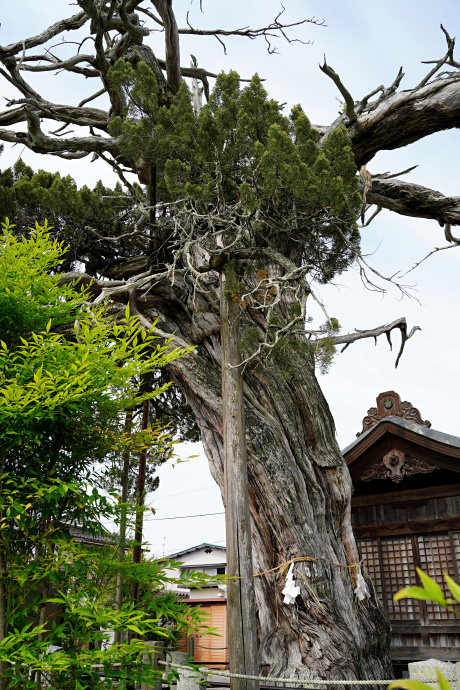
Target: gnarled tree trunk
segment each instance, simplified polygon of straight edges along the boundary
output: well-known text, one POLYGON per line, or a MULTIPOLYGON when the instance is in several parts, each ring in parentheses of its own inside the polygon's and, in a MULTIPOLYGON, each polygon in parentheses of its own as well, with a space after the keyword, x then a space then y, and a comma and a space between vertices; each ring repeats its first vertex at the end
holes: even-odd
MULTIPOLYGON (((323 678, 385 678, 391 675, 389 656, 390 629, 384 613, 372 597, 358 603, 354 594, 359 556, 350 526, 351 480, 335 440, 333 419, 316 380, 312 362, 304 359, 287 379, 271 360, 250 364, 244 372, 247 453, 255 573, 266 573, 255 578, 262 672, 269 675, 303 677, 312 673, 323 678), (294 558, 317 559, 297 562, 295 576, 301 591, 294 606, 283 604, 284 574, 279 570, 267 572, 294 558)), ((162 24, 165 42, 165 61, 158 59, 142 40, 150 31, 132 14, 139 4, 137 0, 108 7, 94 0, 80 0, 81 13, 57 22, 38 35, 0 47, 3 77, 18 90, 20 98, 11 110, 0 113, 0 140, 68 159, 89 155, 106 157, 125 183, 125 165, 138 172, 141 182, 147 183, 147 174, 121 155, 119 138, 106 134, 113 115, 121 112, 122 97, 107 81, 107 68, 121 55, 134 66, 142 59, 151 66, 159 82, 159 105, 167 104, 179 88, 183 77, 197 77, 208 91, 208 70, 180 67, 179 34, 263 36, 269 41, 273 33, 288 28, 278 18, 266 28, 206 31, 190 27, 178 29, 170 0, 153 0, 162 21, 148 13, 155 28, 162 24), (101 77, 111 101, 110 112, 85 105, 100 95, 100 90, 77 105, 51 103, 23 79, 25 71, 66 70, 86 77, 101 77), (62 31, 78 30, 88 21, 95 45, 90 55, 77 54, 70 58, 43 57, 42 45, 62 31), (45 133, 41 124, 48 119, 70 125, 90 127, 90 135, 66 137, 45 133), (118 32, 105 48, 105 35, 118 32), (23 122, 22 131, 10 127, 23 122)), ((183 345, 197 344, 195 354, 170 364, 171 374, 181 386, 199 424, 213 475, 223 491, 223 447, 221 346, 218 291, 210 276, 209 293, 196 295, 191 285, 148 283, 149 259, 144 255, 131 258, 131 267, 112 262, 112 249, 91 272, 104 276, 104 280, 93 279, 90 289, 126 304, 128 295, 133 314, 143 310, 153 319, 160 315, 159 327, 183 345)), ((358 169, 369 162, 380 149, 394 150, 435 132, 460 126, 460 81, 457 73, 437 74, 444 65, 459 69, 453 57, 454 42, 446 33, 447 53, 415 88, 396 93, 403 76, 402 69, 390 87, 380 87, 356 102, 337 74, 324 63, 322 69, 338 86, 347 107, 331 126, 316 128, 325 141, 342 123, 347 129, 358 169)), ((382 175, 374 180, 366 170, 367 202, 405 215, 437 219, 445 228, 446 241, 460 244, 449 226, 460 223, 460 198, 443 196, 438 192, 382 175)), ((400 328, 404 344, 409 337, 404 318, 385 327, 334 338, 347 346, 353 340, 400 328)), ((122 237, 131 234, 132 245, 140 248, 137 222, 122 237)), ((89 283, 92 277, 70 274, 67 278, 89 283)), ((154 206, 153 195, 144 204, 154 206)), ((154 219, 150 208, 150 225, 154 219)))
MULTIPOLYGON (((304 360, 289 381, 283 378, 275 364, 259 364, 245 369, 244 377, 247 453, 253 545, 254 573, 262 573, 296 557, 312 557, 324 560, 296 563, 295 576, 301 592, 294 605, 284 605, 281 592, 285 584, 285 573, 277 571, 256 577, 256 603, 262 674, 304 678, 311 673, 325 679, 388 678, 392 676, 388 653, 390 636, 389 623, 374 598, 359 603, 353 592, 356 582, 356 568, 339 567, 360 561, 350 522, 351 479, 335 439, 333 419, 316 379, 312 362, 304 360)), ((198 343, 195 353, 170 365, 172 375, 181 387, 197 419, 212 474, 223 492, 223 441, 221 383, 221 350, 219 320, 210 294, 209 303, 202 296, 195 300, 193 317, 183 302, 176 301, 177 311, 171 304, 165 309, 158 325, 164 332, 174 332, 182 341, 198 343)))

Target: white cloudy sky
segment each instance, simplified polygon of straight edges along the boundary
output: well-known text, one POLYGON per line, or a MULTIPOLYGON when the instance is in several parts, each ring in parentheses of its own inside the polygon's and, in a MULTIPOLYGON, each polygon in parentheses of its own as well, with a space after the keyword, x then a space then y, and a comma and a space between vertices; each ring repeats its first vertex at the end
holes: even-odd
MULTIPOLYGON (((245 78, 257 72, 265 79, 270 95, 290 107, 300 101, 313 123, 327 124, 334 119, 340 106, 335 86, 317 68, 324 54, 356 99, 381 84, 390 85, 402 64, 405 74, 401 89, 414 87, 428 70, 420 61, 439 58, 445 51, 445 39, 439 27, 441 22, 454 37, 460 21, 460 6, 453 0, 387 0, 383 3, 353 0, 285 0, 287 20, 314 17, 325 20, 327 27, 306 26, 292 32, 292 36, 314 41, 312 45, 278 43, 280 55, 268 55, 263 42, 233 39, 228 42, 226 56, 215 39, 189 38, 182 43, 183 64, 188 64, 190 52, 197 57, 199 65, 215 71, 235 69, 245 78)), ((460 294, 459 248, 437 254, 405 280, 414 286, 415 299, 401 301, 397 292, 390 289, 385 297, 364 290, 355 271, 351 270, 333 285, 320 290, 331 315, 338 317, 345 331, 370 328, 406 315, 409 324, 423 328, 408 344, 398 370, 394 369, 395 352, 390 352, 386 341, 357 343, 337 359, 330 373, 319 379, 336 421, 339 444, 344 447, 353 440, 366 412, 380 392, 393 389, 416 406, 435 428, 460 436, 458 393, 460 374, 458 343, 460 335, 458 302, 460 294)), ((185 520, 164 520, 169 517, 222 512, 220 494, 212 479, 199 445, 181 449, 184 456, 198 453, 201 457, 160 470, 161 487, 150 499, 157 512, 147 523, 147 537, 155 554, 171 553, 201 542, 225 543, 223 514, 185 520)), ((443 232, 436 222, 402 218, 385 210, 363 234, 363 246, 375 267, 386 276, 409 268, 435 246, 444 246, 443 232)), ((418 168, 406 178, 451 195, 460 195, 460 134, 456 129, 436 135, 398 151, 381 152, 368 166, 371 173, 400 171, 418 163, 418 168)), ((280 7, 278 0, 235 0, 231 3, 203 0, 203 15, 198 1, 177 0, 173 3, 181 26, 189 9, 192 24, 203 28, 263 25, 273 19, 280 7)), ((79 8, 57 0, 39 4, 32 0, 16 0, 0 9, 0 44, 4 45, 39 32, 62 16, 76 13, 79 8)), ((93 185, 100 177, 108 185, 114 180, 111 171, 101 163, 88 164, 87 160, 68 162, 27 152, 21 154, 30 165, 72 175, 79 185, 93 185)), ((34 82, 50 101, 75 104, 99 88, 94 79, 86 81, 72 75, 52 76, 38 75, 34 82)), ((0 161, 1 169, 13 164, 22 151, 17 147, 7 149, 0 161)), ((150 40, 158 54, 162 53, 160 36, 154 34, 150 40)), ((1 95, 5 97, 17 95, 3 82, 1 95)), ((396 352, 399 346, 398 334, 394 336, 396 352)))

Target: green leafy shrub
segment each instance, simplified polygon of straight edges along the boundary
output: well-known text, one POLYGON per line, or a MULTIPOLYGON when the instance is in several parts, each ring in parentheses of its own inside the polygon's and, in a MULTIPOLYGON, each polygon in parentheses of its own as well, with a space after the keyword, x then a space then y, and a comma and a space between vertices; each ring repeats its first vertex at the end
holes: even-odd
MULTIPOLYGON (((87 305, 85 292, 72 285, 62 285, 55 268, 66 252, 63 245, 50 237, 50 227, 37 225, 27 236, 18 235, 7 220, 0 236, 0 675, 10 688, 40 688, 44 681, 56 688, 102 688, 96 664, 101 664, 106 676, 120 675, 120 689, 135 682, 154 683, 157 675, 143 659, 148 638, 175 640, 172 624, 179 629, 190 624, 188 606, 161 598, 147 610, 128 601, 118 611, 114 605, 114 585, 117 573, 122 572, 127 589, 132 582, 147 583, 154 598, 174 581, 157 562, 118 562, 117 545, 101 527, 101 520, 118 523, 122 509, 115 492, 101 493, 95 464, 127 449, 134 453, 147 449, 152 463, 157 456, 173 455, 170 434, 159 426, 128 434, 124 430, 125 411, 160 393, 165 387, 149 392, 139 392, 139 378, 178 357, 188 355, 190 350, 172 348, 170 342, 158 339, 154 327, 147 332, 127 310, 120 324, 108 318, 102 306, 87 305), (101 539, 106 546, 96 549, 74 542, 71 527, 76 525, 88 535, 101 539), (111 634, 116 631, 132 632, 134 636, 129 642, 111 644, 111 634)), ((192 624, 200 624, 197 611, 191 615, 192 624)))

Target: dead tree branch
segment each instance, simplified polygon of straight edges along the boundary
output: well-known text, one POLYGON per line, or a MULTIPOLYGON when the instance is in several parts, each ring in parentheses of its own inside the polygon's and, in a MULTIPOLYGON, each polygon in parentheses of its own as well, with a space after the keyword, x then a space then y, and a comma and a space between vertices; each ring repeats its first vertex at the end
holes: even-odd
POLYGON ((0 61, 3 61, 6 57, 13 56, 21 52, 37 46, 42 45, 58 34, 67 31, 80 29, 89 20, 89 16, 84 12, 81 12, 69 18, 60 20, 49 27, 41 33, 35 36, 4 46, 0 46, 0 61))
POLYGON ((201 36, 213 36, 221 43, 226 55, 226 44, 218 37, 222 36, 226 37, 237 36, 251 39, 252 40, 262 37, 266 40, 268 53, 274 53, 276 51, 269 39, 281 36, 289 43, 298 42, 307 45, 312 41, 303 41, 299 39, 293 39, 288 36, 286 30, 306 24, 311 24, 317 26, 326 26, 324 19, 318 20, 314 17, 310 19, 306 19, 296 22, 284 23, 279 20, 285 10, 282 4, 282 9, 274 20, 269 25, 257 29, 253 29, 247 26, 229 30, 217 29, 205 30, 196 28, 191 25, 189 21, 189 13, 187 13, 187 28, 179 29, 179 34, 185 34, 201 36))
POLYGON ((21 71, 40 72, 53 71, 61 69, 79 74, 81 74, 86 77, 96 77, 100 76, 99 70, 92 68, 77 68, 76 65, 82 62, 86 62, 89 64, 94 64, 94 56, 90 55, 76 55, 66 60, 62 61, 49 54, 48 55, 32 56, 23 60, 19 68, 21 71), (45 61, 51 64, 39 65, 28 65, 27 62, 36 61, 45 61))
POLYGON ((455 63, 453 55, 453 51, 455 46, 455 37, 453 40, 445 29, 441 23, 440 27, 444 34, 446 38, 447 44, 447 52, 440 60, 436 61, 430 61, 422 63, 424 64, 435 64, 431 71, 425 76, 416 88, 420 88, 427 84, 431 78, 435 75, 444 64, 448 64, 456 67, 460 67, 460 63, 455 63))
POLYGON ((392 178, 383 178, 373 177, 372 186, 367 193, 367 202, 392 211, 402 215, 437 220, 441 226, 450 225, 460 225, 460 197, 447 197, 437 191, 412 183, 392 178))
POLYGON ((182 76, 180 66, 180 58, 179 35, 177 24, 174 13, 172 9, 172 0, 152 0, 153 3, 162 20, 165 32, 165 42, 166 64, 167 79, 168 85, 172 92, 176 94, 179 89, 182 81, 182 76))
POLYGON ((27 132, 18 132, 6 129, 0 129, 0 140, 7 141, 13 143, 19 143, 26 146, 32 150, 41 153, 48 153, 56 155, 75 157, 73 154, 80 154, 76 157, 81 157, 90 153, 109 152, 113 157, 117 157, 119 153, 117 138, 92 136, 86 137, 71 137, 67 138, 49 137, 42 132, 40 125, 40 117, 35 111, 25 106, 24 109, 28 124, 27 132))
POLYGON ((327 75, 336 85, 344 99, 345 103, 345 113, 350 124, 357 119, 357 114, 355 108, 355 103, 351 95, 342 82, 338 74, 327 64, 325 55, 324 57, 324 63, 320 67, 321 71, 327 75))
POLYGON ((374 338, 376 344, 378 336, 385 335, 392 350, 391 334, 392 330, 397 329, 401 331, 401 344, 395 364, 395 368, 397 368, 407 340, 411 338, 417 330, 421 330, 419 326, 414 326, 408 334, 407 331, 407 323, 405 317, 402 317, 389 324, 384 325, 377 328, 362 331, 356 330, 356 332, 351 334, 341 335, 332 337, 336 345, 345 344, 341 351, 342 353, 351 344, 359 340, 369 338, 374 338))

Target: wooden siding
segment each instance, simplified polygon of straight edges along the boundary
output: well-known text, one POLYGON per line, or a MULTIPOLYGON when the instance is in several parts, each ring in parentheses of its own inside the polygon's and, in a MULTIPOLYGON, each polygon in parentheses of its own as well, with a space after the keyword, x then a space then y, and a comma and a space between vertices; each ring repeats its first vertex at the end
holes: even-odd
POLYGON ((453 486, 437 487, 430 497, 428 489, 409 490, 410 482, 407 491, 386 494, 384 502, 377 494, 359 497, 352 511, 352 522, 366 570, 373 583, 374 589, 389 617, 392 628, 392 659, 408 661, 436 658, 443 660, 456 661, 460 658, 460 619, 452 613, 428 602, 410 599, 393 602, 393 595, 404 587, 420 584, 416 572, 417 566, 439 583, 446 596, 451 596, 444 582, 444 572, 459 583, 460 555, 460 495, 451 495, 453 486), (392 496, 397 500, 391 503, 388 498, 392 496))
POLYGON ((460 519, 460 495, 431 498, 426 497, 410 501, 388 503, 384 504, 361 506, 352 510, 352 523, 354 528, 374 525, 381 526, 396 524, 406 524, 431 520, 460 519))
POLYGON ((194 632, 181 639, 178 643, 178 649, 187 649, 187 637, 194 637, 194 657, 193 661, 204 664, 211 663, 213 668, 227 668, 229 659, 228 648, 227 623, 227 606, 225 601, 217 603, 213 603, 199 602, 200 610, 208 616, 205 621, 205 627, 214 628, 213 634, 206 633, 205 631, 199 634, 194 632))

